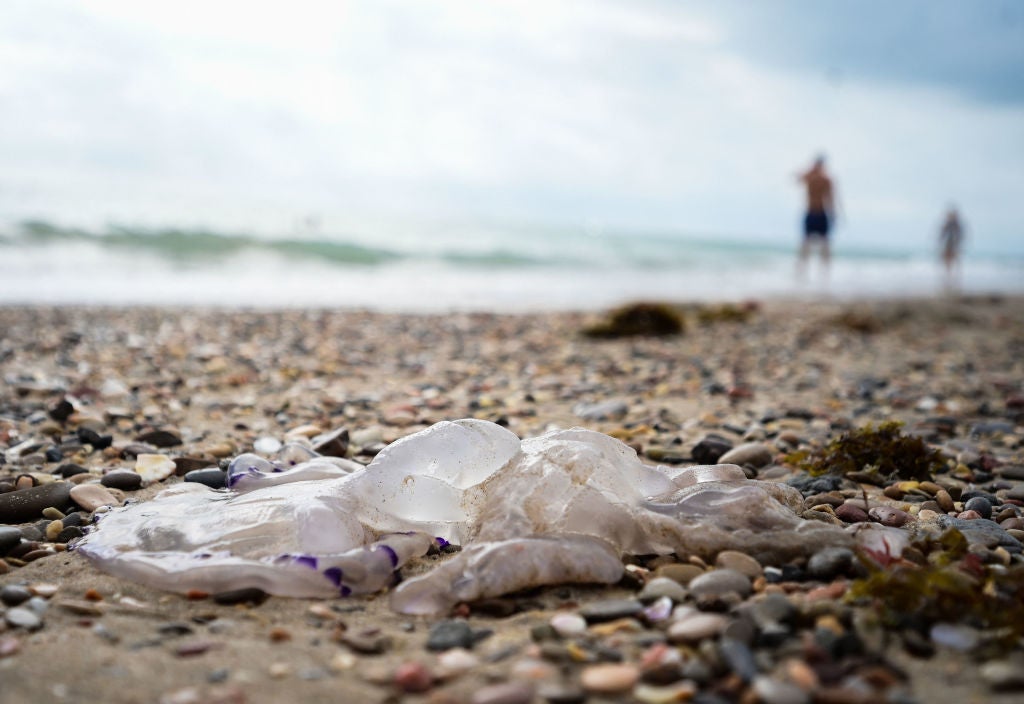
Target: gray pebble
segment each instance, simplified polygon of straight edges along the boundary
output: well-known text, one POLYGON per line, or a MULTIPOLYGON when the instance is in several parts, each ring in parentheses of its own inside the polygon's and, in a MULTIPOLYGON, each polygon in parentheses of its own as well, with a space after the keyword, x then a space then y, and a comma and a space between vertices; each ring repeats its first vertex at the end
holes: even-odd
POLYGON ((42 627, 43 623, 41 617, 28 608, 19 606, 7 610, 4 615, 6 623, 10 626, 16 628, 23 628, 27 630, 36 630, 42 627))
POLYGON ((24 586, 11 584, 0 588, 0 599, 6 606, 16 606, 26 601, 32 597, 31 591, 24 586))
POLYGON ((19 544, 22 538, 22 533, 19 528, 10 526, 0 526, 0 555, 4 554, 11 549, 19 544))
POLYGON ((964 511, 976 511, 983 519, 990 519, 992 515, 992 504, 985 498, 978 496, 967 500, 964 505, 964 511))
POLYGON ((625 416, 628 411, 628 405, 623 401, 615 400, 590 404, 578 404, 572 411, 583 420, 595 421, 612 420, 619 419, 625 416))
POLYGON ((124 491, 133 491, 142 487, 143 477, 136 472, 128 469, 115 469, 103 475, 100 482, 105 487, 118 489, 124 491))
POLYGON ((992 689, 1003 691, 1024 690, 1024 669, 1017 663, 1006 660, 989 661, 980 667, 981 676, 992 689))
POLYGON ((735 592, 745 599, 752 591, 750 579, 746 575, 731 569, 716 569, 705 573, 693 579, 688 586, 691 593, 696 596, 711 595, 719 595, 731 592, 735 592))
POLYGON ((837 547, 830 547, 817 551, 809 560, 807 566, 807 572, 813 578, 827 581, 846 573, 850 566, 854 557, 853 551, 847 548, 837 547))
POLYGON ((218 468, 215 467, 192 470, 186 473, 183 481, 199 483, 214 489, 220 489, 226 487, 226 473, 218 468))
POLYGON ((472 629, 466 621, 459 619, 440 621, 431 628, 426 645, 427 649, 433 651, 443 651, 458 647, 468 649, 472 648, 476 640, 472 629))
POLYGON ((753 653, 747 645, 739 641, 723 637, 719 645, 719 651, 723 659, 735 673, 745 682, 749 682, 757 676, 758 670, 753 653))
POLYGON ((655 577, 646 583, 641 591, 636 597, 642 601, 653 601, 661 597, 667 597, 676 603, 684 602, 688 594, 687 590, 681 585, 673 579, 666 577, 655 577))
POLYGON ((764 704, 807 704, 810 700, 810 695, 795 684, 761 675, 754 681, 753 690, 758 695, 758 700, 764 704))
POLYGON ((756 468, 760 468, 766 466, 772 462, 774 455, 773 451, 767 445, 757 442, 751 442, 742 444, 726 452, 718 458, 717 462, 721 464, 734 464, 742 466, 747 465, 756 468))
POLYGON ((579 613, 590 623, 608 621, 637 616, 643 610, 643 605, 638 600, 630 599, 613 599, 594 602, 580 607, 579 613))

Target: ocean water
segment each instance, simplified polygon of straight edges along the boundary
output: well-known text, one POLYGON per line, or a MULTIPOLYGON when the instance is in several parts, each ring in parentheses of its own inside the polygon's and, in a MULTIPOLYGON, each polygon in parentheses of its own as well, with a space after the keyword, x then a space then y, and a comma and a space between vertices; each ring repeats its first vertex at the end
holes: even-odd
MULTIPOLYGON (((804 280, 795 276, 796 237, 778 242, 690 236, 675 233, 589 232, 584 229, 471 225, 424 225, 373 229, 361 232, 327 232, 312 228, 280 237, 274 234, 109 226, 101 229, 62 227, 37 221, 0 227, 0 304, 179 305, 259 307, 339 307, 412 312, 578 310, 594 310, 638 299, 679 301, 784 298, 838 298, 928 296, 946 291, 936 252, 848 246, 838 241, 827 277, 813 257, 804 280)), ((1024 254, 967 252, 959 280, 959 291, 983 293, 1024 293, 1024 254)))

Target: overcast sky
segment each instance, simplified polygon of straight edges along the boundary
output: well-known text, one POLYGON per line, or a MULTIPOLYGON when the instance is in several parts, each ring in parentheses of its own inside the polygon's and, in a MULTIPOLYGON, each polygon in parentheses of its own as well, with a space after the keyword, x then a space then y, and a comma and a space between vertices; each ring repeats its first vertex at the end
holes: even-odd
POLYGON ((793 176, 819 151, 826 152, 838 186, 845 216, 838 234, 846 242, 930 244, 946 203, 959 203, 978 248, 1024 248, 1024 2, 1005 0, 612 2, 478 2, 295 0, 280 3, 241 1, 3 0, 0 14, 0 220, 39 216, 70 224, 110 221, 274 230, 315 212, 328 224, 367 229, 376 221, 484 220, 775 238, 795 236, 801 201, 793 176))

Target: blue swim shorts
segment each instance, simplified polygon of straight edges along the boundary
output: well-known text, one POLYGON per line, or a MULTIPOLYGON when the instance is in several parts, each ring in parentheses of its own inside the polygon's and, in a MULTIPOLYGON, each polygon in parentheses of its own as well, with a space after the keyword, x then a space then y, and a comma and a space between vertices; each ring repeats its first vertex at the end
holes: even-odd
POLYGON ((805 217, 804 222, 804 231, 805 237, 811 237, 818 236, 823 238, 828 236, 830 224, 828 215, 824 212, 808 212, 805 217))

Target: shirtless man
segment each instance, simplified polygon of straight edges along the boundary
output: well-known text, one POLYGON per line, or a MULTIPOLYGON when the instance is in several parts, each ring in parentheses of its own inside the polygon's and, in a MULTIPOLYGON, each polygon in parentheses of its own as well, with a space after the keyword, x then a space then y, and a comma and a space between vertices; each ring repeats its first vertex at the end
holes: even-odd
POLYGON ((821 262, 827 267, 830 259, 830 251, 828 237, 830 227, 834 219, 835 207, 834 188, 832 180, 827 174, 824 167, 824 156, 818 156, 808 171, 799 175, 797 179, 805 185, 807 193, 807 210, 804 220, 804 238, 799 252, 798 273, 802 274, 812 246, 817 245, 820 249, 821 262))

